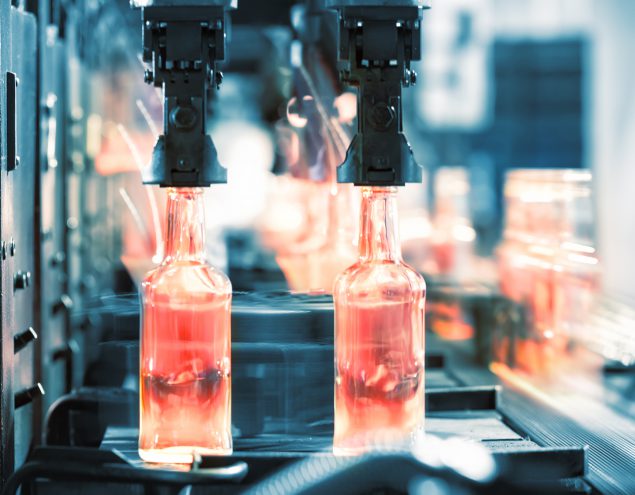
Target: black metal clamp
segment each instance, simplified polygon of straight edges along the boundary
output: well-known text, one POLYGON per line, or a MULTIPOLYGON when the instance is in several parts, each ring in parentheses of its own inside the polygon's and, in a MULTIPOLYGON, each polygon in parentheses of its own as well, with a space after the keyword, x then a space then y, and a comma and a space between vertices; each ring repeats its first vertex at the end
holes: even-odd
POLYGON ((227 173, 218 160, 216 148, 206 130, 206 119, 208 91, 212 87, 218 88, 222 81, 222 74, 215 65, 225 58, 226 12, 236 6, 237 0, 156 0, 152 2, 132 0, 132 4, 142 8, 143 32, 143 60, 152 66, 145 73, 145 81, 164 90, 164 133, 159 139, 154 149, 151 164, 143 173, 143 183, 171 187, 206 187, 215 183, 226 183, 227 173))
POLYGON ((416 84, 416 73, 411 68, 411 61, 421 59, 421 26, 422 10, 429 7, 429 1, 419 0, 327 0, 327 7, 339 11, 339 40, 340 78, 345 84, 359 88, 358 99, 358 131, 349 148, 345 161, 338 169, 338 181, 363 186, 399 186, 422 180, 422 169, 415 161, 412 150, 403 132, 402 113, 402 86, 407 87, 416 84))
POLYGON ((193 464, 191 470, 187 472, 165 469, 140 469, 130 465, 122 455, 116 451, 82 448, 46 447, 37 447, 22 466, 12 474, 6 483, 2 493, 8 495, 16 493, 22 486, 28 486, 37 480, 44 479, 52 481, 84 481, 90 483, 100 483, 104 482, 133 485, 172 487, 174 493, 179 493, 182 488, 191 485, 238 483, 247 475, 248 467, 246 463, 227 458, 219 458, 214 465, 201 468, 193 464))

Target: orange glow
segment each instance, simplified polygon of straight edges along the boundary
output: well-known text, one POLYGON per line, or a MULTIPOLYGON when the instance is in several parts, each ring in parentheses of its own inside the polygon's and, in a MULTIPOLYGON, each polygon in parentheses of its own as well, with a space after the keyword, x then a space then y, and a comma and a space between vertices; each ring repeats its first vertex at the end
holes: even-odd
POLYGON ((557 409, 557 402, 547 393, 541 390, 538 386, 534 385, 523 378, 506 365, 501 363, 492 363, 490 366, 490 370, 502 380, 525 392, 530 396, 537 398, 557 409))
MULTIPOLYGON (((106 176, 128 172, 139 172, 139 167, 128 145, 114 125, 110 125, 105 127, 104 133, 102 137, 101 148, 95 158, 95 169, 98 174, 106 176)), ((139 152, 140 157, 144 160, 144 164, 149 162, 154 147, 156 143, 156 138, 149 132, 144 133, 140 132, 129 132, 130 136, 139 152)))
POLYGON ((453 341, 465 340, 473 338, 474 334, 474 328, 468 323, 464 321, 463 314, 463 309, 458 301, 453 303, 428 303, 428 312, 430 315, 430 324, 433 331, 443 339, 453 341))
MULTIPOLYGON (((320 290, 330 294, 337 275, 354 262, 356 258, 355 248, 353 240, 354 228, 347 220, 354 194, 352 186, 340 184, 316 183, 294 179, 287 179, 297 183, 297 192, 301 192, 297 202, 307 221, 301 225, 302 229, 293 236, 286 236, 279 230, 275 236, 271 230, 266 238, 269 245, 277 247, 276 259, 291 289, 298 291, 307 291, 320 290), (294 238, 296 242, 282 243, 281 240, 294 238)), ((280 211, 279 224, 284 225, 284 216, 280 211)))

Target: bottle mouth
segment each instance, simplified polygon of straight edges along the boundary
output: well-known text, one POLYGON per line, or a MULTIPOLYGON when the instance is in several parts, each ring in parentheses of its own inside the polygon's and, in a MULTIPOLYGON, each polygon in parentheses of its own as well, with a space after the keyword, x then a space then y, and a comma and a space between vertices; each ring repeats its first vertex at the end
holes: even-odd
POLYGON ((195 197, 199 196, 203 194, 204 190, 203 188, 181 187, 170 187, 167 192, 169 196, 174 197, 195 197))
POLYGON ((398 188, 394 186, 362 186, 362 194, 364 197, 377 196, 388 196, 396 194, 398 188))

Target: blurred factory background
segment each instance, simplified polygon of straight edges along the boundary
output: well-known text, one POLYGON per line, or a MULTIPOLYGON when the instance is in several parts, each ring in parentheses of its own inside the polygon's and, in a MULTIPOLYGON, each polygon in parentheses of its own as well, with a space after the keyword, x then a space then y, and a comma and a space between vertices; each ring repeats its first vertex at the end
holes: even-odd
MULTIPOLYGON (((431 425, 477 411, 468 423, 443 430, 496 444, 492 449, 496 460, 521 465, 508 452, 515 448, 530 452, 522 475, 533 481, 550 461, 563 493, 635 493, 635 3, 632 0, 439 0, 423 13, 421 61, 413 62, 417 85, 403 90, 403 127, 425 178, 399 190, 401 237, 405 259, 427 278, 431 425), (440 393, 458 387, 450 400, 440 393)), ((72 448, 118 449, 126 454, 128 435, 137 425, 138 285, 146 272, 162 260, 165 189, 142 185, 141 173, 164 126, 162 90, 145 83, 140 10, 126 0, 14 0, 0 4, 2 378, 0 474, 3 485, 26 462, 58 466, 26 480, 33 493, 83 493, 77 479, 109 481, 98 468, 116 461, 72 448), (59 451, 34 448, 41 445, 58 446, 59 451)), ((267 451, 262 435, 281 435, 276 448, 293 452, 324 448, 311 443, 332 425, 332 303, 329 296, 335 276, 356 260, 358 188, 336 182, 335 175, 356 128, 356 97, 337 77, 337 19, 334 12, 324 13, 324 1, 240 0, 229 27, 221 90, 210 92, 207 124, 229 182, 205 190, 209 261, 229 274, 234 290, 234 426, 238 449, 267 451), (309 435, 311 442, 294 446, 292 439, 309 435)), ((114 468, 113 481, 142 485, 205 483, 197 478, 128 477, 114 468)), ((464 492, 453 491, 454 477, 425 490, 413 481, 407 490, 411 493, 489 493, 486 486, 475 482, 464 492)), ((252 482, 259 482, 283 463, 259 465, 252 482)))

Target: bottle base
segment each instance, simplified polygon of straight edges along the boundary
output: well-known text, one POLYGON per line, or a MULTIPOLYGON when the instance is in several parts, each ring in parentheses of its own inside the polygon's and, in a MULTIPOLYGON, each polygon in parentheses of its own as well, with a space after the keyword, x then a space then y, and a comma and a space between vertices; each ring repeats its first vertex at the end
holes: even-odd
POLYGON ((334 438, 333 449, 334 456, 358 456, 379 451, 411 451, 425 436, 425 432, 423 424, 410 431, 403 431, 392 429, 379 429, 356 434, 357 435, 337 436, 334 438))
POLYGON ((233 448, 225 449, 221 448, 215 449, 204 448, 195 446, 179 446, 177 447, 171 447, 160 449, 139 449, 138 451, 142 460, 149 463, 176 464, 191 464, 194 460, 194 455, 197 454, 203 456, 230 456, 233 452, 233 448))
POLYGON ((333 456, 360 456, 369 453, 373 451, 373 449, 369 447, 337 447, 333 446, 333 456))

